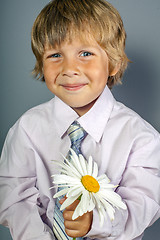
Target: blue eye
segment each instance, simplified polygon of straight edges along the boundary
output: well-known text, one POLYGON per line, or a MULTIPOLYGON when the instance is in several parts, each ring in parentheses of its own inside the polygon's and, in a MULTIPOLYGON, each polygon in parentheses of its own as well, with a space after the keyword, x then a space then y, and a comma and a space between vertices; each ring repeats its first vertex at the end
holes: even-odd
POLYGON ((86 57, 91 56, 93 54, 90 52, 84 51, 81 55, 81 56, 86 57))
POLYGON ((61 57, 61 54, 60 53, 56 53, 51 55, 48 57, 51 58, 49 57, 53 58, 57 58, 61 57))

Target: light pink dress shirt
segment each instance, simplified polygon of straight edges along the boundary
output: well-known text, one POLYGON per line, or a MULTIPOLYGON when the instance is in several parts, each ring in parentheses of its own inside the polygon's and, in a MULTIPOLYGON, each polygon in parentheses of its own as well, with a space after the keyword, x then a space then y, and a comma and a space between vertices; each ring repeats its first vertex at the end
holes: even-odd
POLYGON ((66 131, 72 122, 77 120, 88 134, 82 144, 82 152, 87 159, 91 154, 99 167, 99 174, 106 173, 113 183, 120 186, 116 190, 127 204, 127 210, 116 210, 115 219, 112 223, 109 218, 101 229, 99 224, 99 220, 96 209, 94 211, 92 229, 87 235, 88 239, 121 240, 138 240, 142 239, 144 230, 160 217, 160 134, 137 114, 114 99, 107 86, 91 110, 81 117, 80 117, 68 106, 56 97, 48 102, 31 109, 22 116, 10 130, 5 142, 0 162, 0 223, 9 226, 12 236, 14 240, 49 240, 54 239, 52 229, 55 200, 52 197, 57 189, 48 190, 52 185, 51 175, 59 171, 52 161, 54 159, 62 160, 61 153, 66 156, 70 145, 70 141, 66 131))

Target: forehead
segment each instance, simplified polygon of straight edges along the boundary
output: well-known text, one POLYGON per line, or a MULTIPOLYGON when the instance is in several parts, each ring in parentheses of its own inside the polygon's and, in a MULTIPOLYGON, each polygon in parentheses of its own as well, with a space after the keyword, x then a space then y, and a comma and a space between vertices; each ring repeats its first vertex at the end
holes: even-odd
POLYGON ((51 47, 56 48, 56 47, 61 45, 65 43, 68 44, 73 44, 71 43, 77 41, 82 44, 87 45, 99 44, 98 37, 88 28, 87 30, 86 28, 81 30, 80 29, 78 30, 74 28, 70 28, 63 38, 60 36, 55 37, 57 38, 48 37, 46 38, 45 47, 51 47))
POLYGON ((47 52, 51 50, 62 51, 70 51, 71 53, 72 49, 74 51, 86 50, 91 51, 104 51, 104 49, 97 43, 95 39, 93 39, 93 38, 89 40, 88 38, 83 39, 76 37, 70 40, 67 39, 59 44, 51 45, 46 45, 44 50, 44 54, 47 50, 47 52))

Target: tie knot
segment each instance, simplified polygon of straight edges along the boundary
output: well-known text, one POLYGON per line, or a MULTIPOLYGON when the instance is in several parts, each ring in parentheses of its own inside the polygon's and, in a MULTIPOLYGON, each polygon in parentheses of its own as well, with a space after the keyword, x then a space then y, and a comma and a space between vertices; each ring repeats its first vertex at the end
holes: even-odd
POLYGON ((69 137, 70 137, 71 143, 71 148, 77 153, 75 154, 80 154, 81 152, 80 147, 81 149, 81 144, 82 140, 86 137, 87 133, 86 132, 77 122, 73 122, 70 126, 67 132, 69 137))

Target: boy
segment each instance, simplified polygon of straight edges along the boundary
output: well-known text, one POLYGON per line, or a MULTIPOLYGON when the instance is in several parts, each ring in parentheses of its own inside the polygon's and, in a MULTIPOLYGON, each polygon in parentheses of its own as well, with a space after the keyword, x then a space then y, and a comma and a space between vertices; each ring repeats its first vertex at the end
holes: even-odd
POLYGON ((45 81, 51 92, 55 94, 55 98, 48 102, 32 109, 25 113, 9 131, 2 153, 0 164, 1 187, 0 222, 9 227, 14 240, 24 240, 39 239, 47 240, 56 238, 52 230, 54 222, 54 212, 55 202, 52 197, 56 190, 48 190, 52 185, 51 175, 57 173, 57 167, 50 161, 53 159, 62 160, 60 153, 66 156, 71 143, 67 133, 67 129, 76 120, 85 130, 87 134, 81 145, 81 150, 87 160, 91 154, 99 167, 99 174, 105 173, 115 185, 119 185, 116 191, 127 205, 127 210, 116 210, 114 221, 110 221, 108 217, 104 225, 100 228, 96 208, 92 213, 87 213, 73 221, 72 216, 77 201, 64 211, 64 220, 66 233, 71 237, 86 237, 90 239, 116 239, 121 240, 142 239, 144 230, 159 218, 160 214, 160 136, 153 128, 135 113, 114 99, 109 89, 114 85, 119 82, 127 65, 128 60, 124 52, 125 40, 125 32, 122 21, 117 10, 104 0, 53 0, 44 8, 35 21, 32 31, 32 48, 37 60, 34 70, 34 74, 45 81))

